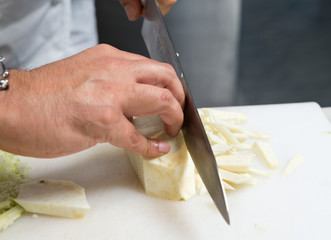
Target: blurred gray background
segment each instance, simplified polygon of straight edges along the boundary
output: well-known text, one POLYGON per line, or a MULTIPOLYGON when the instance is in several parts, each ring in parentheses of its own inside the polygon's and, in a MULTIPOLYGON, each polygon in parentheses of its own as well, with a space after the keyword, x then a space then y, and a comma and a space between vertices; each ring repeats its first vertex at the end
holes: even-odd
MULTIPOLYGON (((200 107, 209 106, 244 105, 311 101, 315 101, 324 106, 331 106, 331 0, 251 0, 247 1, 235 0, 178 0, 165 19, 176 50, 180 55, 181 62, 196 104, 200 107)), ((142 19, 135 22, 129 22, 124 11, 117 0, 96 0, 99 36, 99 42, 108 43, 120 49, 148 56, 145 46, 140 34, 142 19)))

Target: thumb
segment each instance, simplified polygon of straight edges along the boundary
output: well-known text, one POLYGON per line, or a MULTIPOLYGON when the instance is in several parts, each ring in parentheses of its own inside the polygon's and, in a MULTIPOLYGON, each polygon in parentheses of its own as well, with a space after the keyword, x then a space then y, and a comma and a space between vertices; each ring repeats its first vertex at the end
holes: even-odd
POLYGON ((118 146, 135 153, 147 157, 157 157, 169 152, 171 148, 167 142, 154 139, 147 138, 140 133, 128 119, 123 115, 122 118, 118 122, 116 127, 113 126, 110 128, 120 130, 122 131, 111 131, 109 134, 108 139, 111 139, 111 144, 118 146))
POLYGON ((127 15, 129 20, 132 21, 133 21, 137 20, 142 13, 142 6, 140 2, 140 0, 120 0, 121 5, 123 6, 127 15))

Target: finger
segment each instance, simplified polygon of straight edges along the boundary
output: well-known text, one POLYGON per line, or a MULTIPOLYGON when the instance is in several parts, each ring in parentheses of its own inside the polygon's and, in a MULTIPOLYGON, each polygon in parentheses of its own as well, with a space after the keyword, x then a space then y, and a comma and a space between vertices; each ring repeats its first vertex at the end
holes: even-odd
POLYGON ((157 115, 161 118, 165 125, 165 129, 170 136, 176 136, 180 129, 184 118, 182 109, 178 101, 168 89, 147 85, 138 84, 129 92, 131 93, 120 101, 124 104, 122 106, 122 110, 125 115, 129 117, 134 116, 148 116, 157 115))
POLYGON ((162 15, 164 16, 169 12, 171 8, 176 2, 176 0, 158 0, 158 2, 162 15))
POLYGON ((141 16, 142 12, 142 6, 139 0, 120 0, 120 2, 124 8, 128 17, 128 18, 130 21, 134 21, 138 19, 141 16))
POLYGON ((175 71, 171 65, 165 63, 161 63, 150 59, 138 61, 132 63, 130 70, 135 77, 137 83, 146 84, 157 86, 162 88, 166 88, 171 91, 171 92, 183 108, 184 106, 185 96, 183 88, 180 81, 177 76, 175 71))
POLYGON ((143 136, 132 124, 129 120, 122 115, 122 116, 117 123, 116 126, 111 126, 111 128, 116 130, 109 133, 111 141, 110 143, 119 147, 125 148, 130 151, 146 157, 156 157, 164 154, 170 151, 170 145, 166 142, 153 139, 149 139, 143 136))

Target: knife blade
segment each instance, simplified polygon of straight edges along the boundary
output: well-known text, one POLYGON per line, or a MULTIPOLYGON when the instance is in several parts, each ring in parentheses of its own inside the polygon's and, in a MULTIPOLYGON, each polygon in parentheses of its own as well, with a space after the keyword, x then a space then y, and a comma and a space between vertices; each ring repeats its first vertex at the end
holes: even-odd
POLYGON ((200 175, 210 195, 218 209, 227 223, 230 225, 230 222, 226 197, 222 183, 219 176, 214 154, 213 153, 205 131, 189 90, 178 56, 174 48, 161 13, 157 3, 155 0, 146 0, 142 2, 145 9, 145 16, 144 18, 141 32, 146 46, 151 58, 161 62, 169 63, 175 70, 182 84, 185 94, 184 120, 182 130, 187 148, 200 175))

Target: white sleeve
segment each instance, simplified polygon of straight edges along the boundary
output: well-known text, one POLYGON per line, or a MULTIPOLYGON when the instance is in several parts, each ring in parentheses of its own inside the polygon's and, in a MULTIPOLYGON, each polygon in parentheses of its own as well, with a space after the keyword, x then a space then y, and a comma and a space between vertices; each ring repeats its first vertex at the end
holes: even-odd
POLYGON ((0 54, 7 58, 7 66, 10 68, 31 69, 41 65, 64 58, 83 50, 96 44, 97 40, 96 21, 94 4, 94 0, 0 0, 0 54))

